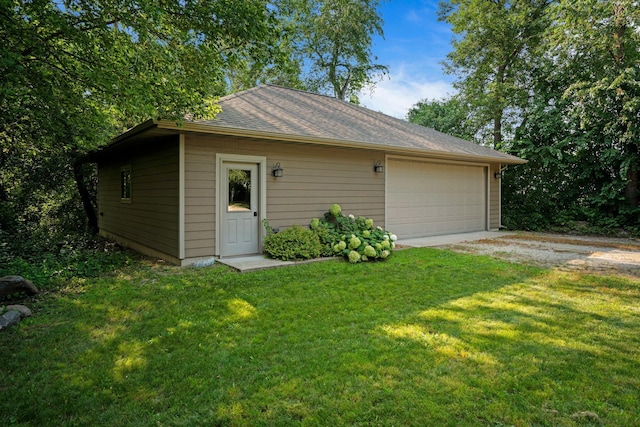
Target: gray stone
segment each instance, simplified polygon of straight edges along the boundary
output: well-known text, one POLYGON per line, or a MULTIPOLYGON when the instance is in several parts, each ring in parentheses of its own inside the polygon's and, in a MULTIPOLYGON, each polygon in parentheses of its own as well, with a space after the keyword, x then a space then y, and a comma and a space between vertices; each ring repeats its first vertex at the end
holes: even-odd
POLYGON ((0 316, 0 330, 5 329, 12 326, 16 324, 20 321, 21 317, 20 313, 16 311, 9 311, 0 316))
POLYGON ((4 277, 0 277, 0 298, 17 292, 24 292, 30 295, 35 295, 39 293, 37 287, 30 281, 20 276, 6 276, 4 277))
POLYGON ((23 318, 32 316, 32 311, 27 307, 23 305, 9 305, 5 307, 7 311, 16 311, 20 313, 22 319, 23 318))

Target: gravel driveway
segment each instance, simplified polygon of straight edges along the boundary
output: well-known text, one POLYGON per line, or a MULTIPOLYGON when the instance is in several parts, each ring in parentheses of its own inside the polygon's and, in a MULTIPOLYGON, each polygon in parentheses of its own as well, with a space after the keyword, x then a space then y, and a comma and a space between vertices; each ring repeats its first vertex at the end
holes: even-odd
POLYGON ((460 252, 489 255, 512 261, 562 269, 569 271, 582 271, 592 273, 613 273, 625 275, 634 278, 640 278, 640 239, 621 239, 553 234, 529 233, 518 233, 516 234, 496 234, 500 237, 468 241, 446 245, 447 248, 460 252))

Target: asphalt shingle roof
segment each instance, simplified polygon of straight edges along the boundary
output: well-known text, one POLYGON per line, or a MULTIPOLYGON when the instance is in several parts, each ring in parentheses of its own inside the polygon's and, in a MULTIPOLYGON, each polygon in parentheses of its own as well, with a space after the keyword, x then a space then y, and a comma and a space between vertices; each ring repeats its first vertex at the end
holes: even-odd
POLYGON ((213 120, 196 122, 214 126, 218 128, 229 128, 254 132, 274 134, 329 140, 339 142, 363 144, 378 148, 395 148, 429 152, 437 152, 458 156, 488 158, 507 163, 523 163, 521 159, 474 143, 352 104, 332 97, 270 85, 264 85, 222 98, 219 103, 223 111, 213 120))

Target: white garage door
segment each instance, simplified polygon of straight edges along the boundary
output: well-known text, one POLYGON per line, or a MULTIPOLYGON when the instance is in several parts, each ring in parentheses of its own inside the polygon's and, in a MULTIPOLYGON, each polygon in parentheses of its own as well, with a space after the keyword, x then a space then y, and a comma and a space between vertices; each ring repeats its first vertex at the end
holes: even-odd
POLYGON ((401 238, 421 237, 436 235, 468 232, 485 230, 487 210, 485 167, 447 164, 402 160, 387 160, 387 229, 396 234, 401 238))

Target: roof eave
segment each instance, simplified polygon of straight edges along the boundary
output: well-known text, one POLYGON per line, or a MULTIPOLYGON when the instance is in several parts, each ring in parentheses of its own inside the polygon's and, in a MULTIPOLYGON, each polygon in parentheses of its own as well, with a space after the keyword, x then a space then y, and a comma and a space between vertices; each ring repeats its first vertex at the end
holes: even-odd
POLYGON ((510 155, 499 156, 486 156, 470 154, 446 152, 437 150, 421 149, 406 147, 396 147, 387 145, 375 144, 347 140, 339 141, 327 138, 314 137, 305 135, 295 135, 242 129, 213 125, 209 123, 205 124, 190 122, 179 124, 171 121, 161 120, 152 122, 160 129, 173 130, 183 132, 192 132, 242 137, 248 137, 299 143, 357 149, 367 149, 401 155, 409 155, 443 159, 467 161, 480 161, 514 165, 527 163, 527 161, 510 155))
POLYGON ((114 149, 125 143, 134 136, 141 134, 157 126, 157 121, 150 119, 130 129, 114 138, 106 145, 90 152, 85 155, 82 161, 85 163, 95 162, 104 152, 114 149))

